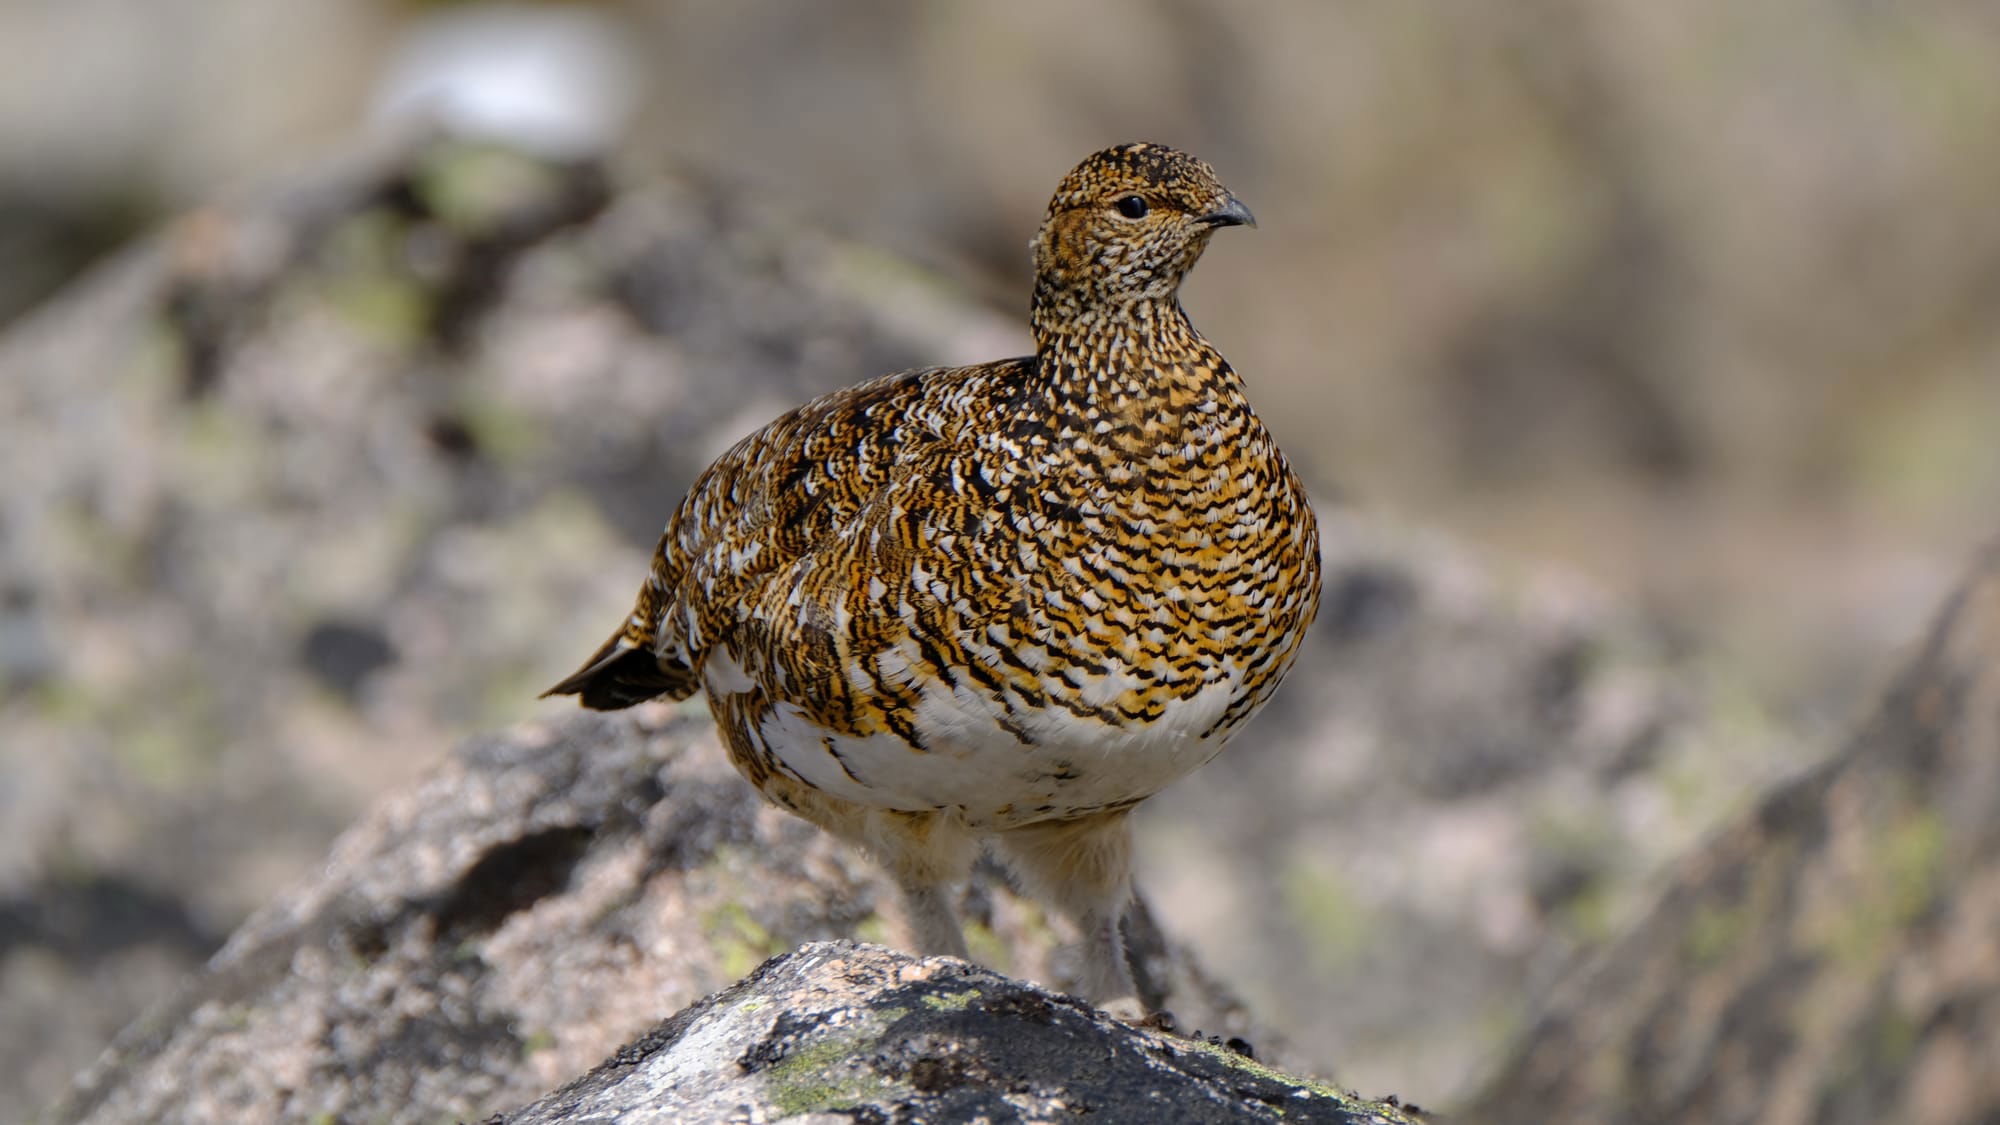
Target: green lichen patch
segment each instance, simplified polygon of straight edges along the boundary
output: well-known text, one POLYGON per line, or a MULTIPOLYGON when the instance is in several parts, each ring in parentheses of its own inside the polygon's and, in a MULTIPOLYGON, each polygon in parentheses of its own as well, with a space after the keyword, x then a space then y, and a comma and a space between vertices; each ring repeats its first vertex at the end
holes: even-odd
POLYGON ((962 928, 971 958, 981 964, 991 966, 1002 972, 1010 972, 1013 967, 1013 947, 988 926, 974 921, 967 921, 962 928))
POLYGON ((783 1117, 825 1110, 834 1110, 867 1102, 881 1102, 900 1087, 872 1072, 856 1070, 855 1057, 872 1038, 872 1032, 853 1032, 801 1046, 763 1071, 773 1105, 783 1117))
MULTIPOLYGON (((1282 1072, 1228 1048, 1196 1039, 1170 1039, 1176 1047, 1199 1053, 1258 1079, 1293 1090, 1301 1099, 1320 1098, 1331 1100, 1346 1110, 1369 1114, 1370 1121, 1421 1125, 1420 1119, 1408 1115, 1399 1108, 1365 1099, 1351 1092, 1321 1081, 1282 1072)), ((1282 1107, 1273 1106, 1281 1115, 1282 1107)))
POLYGON ((720 969, 728 977, 741 978, 770 956, 784 951, 766 927, 757 922, 741 904, 732 901, 720 904, 704 913, 702 923, 703 930, 717 956, 720 969))
POLYGON ((957 1011, 967 1007, 980 997, 981 993, 976 988, 958 991, 942 992, 926 992, 921 997, 921 1001, 925 1006, 938 1011, 957 1011))
POLYGON ((880 913, 872 913, 857 924, 854 929, 854 936, 858 941, 878 945, 888 945, 892 943, 892 930, 887 920, 880 913))
POLYGON ((525 154, 495 145, 467 142, 443 143, 427 153, 412 177, 411 188, 427 210, 456 233, 474 235, 488 231, 532 201, 555 194, 559 173, 556 169, 525 154))
POLYGON ((1338 874, 1328 867, 1298 859, 1286 867, 1281 882, 1282 895, 1288 913, 1309 938, 1312 958, 1322 972, 1335 972, 1359 955, 1366 943, 1367 927, 1359 903, 1338 874))
POLYGON ((1748 910, 1742 906, 1730 907, 1704 903, 1695 911, 1684 932, 1683 938, 1686 957, 1696 965, 1714 965, 1740 946, 1742 940, 1752 932, 1753 921, 1748 910))
POLYGON ((1942 875, 1946 837, 1945 828, 1934 813, 1915 809, 1905 812, 1898 823, 1883 826, 1869 854, 1847 878, 1845 892, 1820 910, 1809 932, 1815 943, 1844 964, 1866 963, 1874 959, 1934 903, 1942 875))

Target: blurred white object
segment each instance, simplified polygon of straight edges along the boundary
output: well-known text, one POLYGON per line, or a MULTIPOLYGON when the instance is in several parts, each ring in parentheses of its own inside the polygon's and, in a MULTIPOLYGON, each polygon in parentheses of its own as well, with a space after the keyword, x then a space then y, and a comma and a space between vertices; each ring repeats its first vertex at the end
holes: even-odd
POLYGON ((371 118, 376 127, 404 128, 414 121, 464 135, 505 142, 553 158, 572 158, 602 151, 618 138, 638 102, 638 68, 630 36, 621 35, 613 13, 578 6, 548 7, 522 3, 448 7, 413 24, 393 51, 375 95, 371 118))

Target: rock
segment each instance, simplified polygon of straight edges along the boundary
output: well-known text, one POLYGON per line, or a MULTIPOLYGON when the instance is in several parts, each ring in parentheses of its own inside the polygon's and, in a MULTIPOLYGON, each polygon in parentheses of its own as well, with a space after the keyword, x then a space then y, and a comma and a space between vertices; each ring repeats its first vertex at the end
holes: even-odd
POLYGON ((1678 866, 1675 878, 1651 915, 1560 988, 1465 1119, 1484 1123, 1600 1121, 1793 1123, 1966 1122, 2000 1120, 2000 730, 2000 545, 1986 553, 1874 715, 1834 758, 1768 793, 1755 809, 1678 866))
MULTIPOLYGON (((393 796, 341 837, 318 877, 255 914, 177 997, 127 1030, 52 1113, 55 1121, 377 1120, 422 1122, 483 1115, 528 1101, 594 1064, 671 1012, 735 981, 765 958, 814 940, 889 933, 875 906, 893 896, 869 863, 804 823, 768 807, 732 773, 700 709, 650 705, 620 716, 580 715, 470 742, 423 782, 393 796)), ((1040 912, 998 885, 990 869, 966 893, 971 943, 981 956, 1012 972, 1060 982, 1065 963, 1040 912)), ((1146 990, 1190 1027, 1273 1045, 1180 951, 1166 947, 1141 910, 1131 926, 1146 990)), ((1079 1005, 961 965, 927 962, 926 971, 991 996, 1027 997, 1064 1017, 1062 1035, 1102 1039, 1110 1033, 1079 1005)), ((744 991, 839 968, 824 949, 776 966, 699 1010, 742 1004, 744 991)), ((1252 1067, 1228 1086, 1218 1065, 1187 1062, 1188 1046, 1171 1063, 1189 1089, 1277 1090, 1252 1067)), ((1034 1005, 1023 999, 987 1012, 992 1019, 1026 1019, 1034 1005)), ((889 964, 890 954, 853 952, 856 966, 889 964)), ((1113 1053, 1140 1068, 1128 1035, 1113 1053)), ((893 973, 876 975, 886 996, 901 988, 893 973)), ((1042 1084, 1053 1090, 1069 1079, 1049 1070, 1042 1084)))
POLYGON ((534 1125, 613 1120, 631 1125, 782 1120, 913 1122, 1087 1119, 1094 1122, 1406 1122, 1417 1120, 1399 1108, 1280 1074, 1223 1045, 1133 1028, 1079 1002, 947 957, 918 960, 877 947, 818 942, 769 961, 746 980, 667 1019, 587 1075, 522 1109, 492 1117, 486 1125, 534 1125))

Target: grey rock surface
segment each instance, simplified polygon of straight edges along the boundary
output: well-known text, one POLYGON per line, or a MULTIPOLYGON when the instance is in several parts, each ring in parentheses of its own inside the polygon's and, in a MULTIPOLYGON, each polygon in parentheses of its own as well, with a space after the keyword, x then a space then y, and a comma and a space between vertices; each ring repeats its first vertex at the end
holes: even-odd
MULTIPOLYGON (((482 1116, 529 1100, 593 1065, 664 1016, 736 981, 765 958, 812 940, 894 933, 875 908, 893 897, 870 864, 803 823, 767 806, 730 772, 710 724, 697 713, 656 705, 614 717, 580 715, 469 742, 422 782, 392 796, 340 838, 320 875, 255 914, 177 996, 126 1030, 53 1111, 56 1122, 419 1121, 482 1116)), ((974 950, 1000 968, 1060 984, 1066 974, 1060 935, 985 872, 965 894, 974 950)), ((1130 927, 1150 996, 1210 1035, 1255 1035, 1239 1005, 1160 939, 1141 912, 1130 927)))
POLYGON ((525 1108, 490 1118, 486 1125, 554 1125, 590 1121, 653 1125, 799 1120, 903 1122, 1084 1120, 1114 1124, 1245 1122, 1388 1123, 1417 1121, 1403 1109, 1269 1069, 1225 1046, 1130 1027, 1075 1000, 948 958, 917 960, 877 947, 818 942, 767 963, 745 981, 668 1019, 589 1074, 525 1108))
POLYGON ((1641 922, 1564 982, 1466 1118, 1491 1123, 1640 1121, 1850 1125, 1877 1122, 1966 1123, 2000 1121, 2000 749, 2000 545, 1986 551, 1879 707, 1832 759, 1764 795, 1755 808, 1681 863, 1662 901, 1641 922))

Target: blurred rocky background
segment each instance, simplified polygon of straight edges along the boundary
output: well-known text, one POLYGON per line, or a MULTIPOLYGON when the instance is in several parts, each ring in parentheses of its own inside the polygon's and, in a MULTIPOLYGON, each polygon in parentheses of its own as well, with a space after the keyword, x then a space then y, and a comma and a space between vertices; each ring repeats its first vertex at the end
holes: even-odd
POLYGON ((1185 295, 1196 320, 1245 374, 1263 414, 1330 510, 1328 601, 1307 664, 1230 759, 1149 807, 1144 874, 1164 929, 1190 942, 1306 1066, 1443 1104, 1499 1066, 1539 990, 1639 916, 1665 864, 1843 742, 2000 513, 2000 11, 1983 4, 1583 3, 1332 5, 1290 0, 1006 4, 85 0, 0 4, 0 905, 0 1119, 30 1112, 258 906, 312 872, 336 832, 467 733, 554 711, 532 700, 620 615, 667 508, 708 457, 798 398, 900 366, 990 358, 1025 348, 1026 242, 1055 179, 1085 152, 1120 139, 1159 139, 1204 155, 1260 216, 1261 231, 1218 240, 1185 295))

